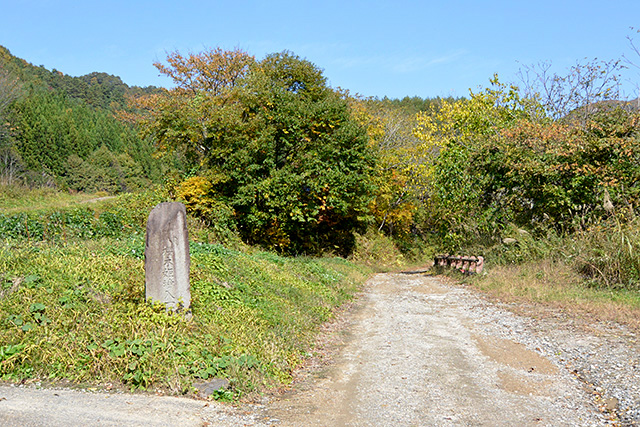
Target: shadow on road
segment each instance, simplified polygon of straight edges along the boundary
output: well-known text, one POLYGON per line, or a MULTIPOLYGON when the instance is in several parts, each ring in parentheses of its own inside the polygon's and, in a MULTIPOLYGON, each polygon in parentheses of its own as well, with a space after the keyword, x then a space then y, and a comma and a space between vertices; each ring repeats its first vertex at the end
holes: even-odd
POLYGON ((405 271, 401 271, 400 274, 411 275, 424 274, 431 275, 434 273, 430 270, 432 269, 424 269, 422 270, 417 270, 405 271))

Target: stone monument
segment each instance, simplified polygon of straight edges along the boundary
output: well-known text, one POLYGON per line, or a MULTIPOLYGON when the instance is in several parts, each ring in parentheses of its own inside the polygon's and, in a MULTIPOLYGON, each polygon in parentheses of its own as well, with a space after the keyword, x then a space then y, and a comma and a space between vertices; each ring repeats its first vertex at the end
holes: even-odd
POLYGON ((157 205, 151 212, 148 219, 146 233, 145 262, 145 296, 147 301, 164 303, 168 309, 176 311, 188 311, 191 299, 189 275, 190 271, 190 259, 185 206, 181 203, 164 202, 157 205))

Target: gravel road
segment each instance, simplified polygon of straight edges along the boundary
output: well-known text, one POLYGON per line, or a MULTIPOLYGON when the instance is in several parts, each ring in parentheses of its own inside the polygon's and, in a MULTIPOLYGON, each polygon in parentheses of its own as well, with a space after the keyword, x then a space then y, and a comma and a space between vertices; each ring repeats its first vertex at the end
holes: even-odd
POLYGON ((103 425, 314 426, 567 426, 640 425, 640 344, 632 332, 618 325, 592 323, 552 311, 530 316, 512 314, 509 306, 492 303, 473 291, 421 273, 378 274, 368 282, 363 293, 343 319, 343 325, 325 336, 330 342, 324 346, 329 355, 282 396, 265 397, 259 403, 234 406, 182 398, 59 390, 39 390, 23 387, 0 387, 0 425, 32 426, 103 425))

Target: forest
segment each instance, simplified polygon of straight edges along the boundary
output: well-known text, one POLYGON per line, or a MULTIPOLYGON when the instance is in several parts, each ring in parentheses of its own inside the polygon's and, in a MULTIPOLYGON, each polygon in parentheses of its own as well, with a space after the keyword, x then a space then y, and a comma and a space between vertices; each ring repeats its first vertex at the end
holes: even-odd
MULTIPOLYGON (((486 88, 459 99, 407 97, 403 99, 369 98, 329 87, 320 67, 286 50, 258 59, 244 51, 215 49, 186 55, 174 51, 155 67, 174 82, 173 88, 129 87, 117 77, 98 72, 78 77, 32 65, 0 49, 0 178, 3 185, 51 186, 64 191, 118 194, 159 186, 173 199, 183 201, 192 215, 217 230, 212 240, 238 236, 243 242, 285 254, 321 254, 329 251, 343 256, 380 257, 384 252, 368 254, 364 248, 382 244, 394 258, 418 259, 436 251, 473 251, 507 263, 547 256, 549 242, 602 234, 601 244, 617 232, 630 248, 635 244, 635 211, 639 202, 638 131, 640 124, 637 102, 619 99, 620 61, 579 62, 564 75, 551 74, 549 64, 543 63, 523 69, 520 84, 501 82, 496 74, 486 88), (504 246, 505 239, 518 243, 504 246)), ((577 269, 595 281, 637 288, 640 278, 640 265, 630 253, 624 271, 611 278, 600 248, 582 256, 577 269)))
POLYGON ((126 107, 126 97, 129 93, 158 91, 157 88, 130 88, 117 77, 101 73, 93 73, 80 77, 72 77, 57 71, 34 66, 21 59, 12 56, 6 48, 0 46, 0 149, 0 181, 5 185, 20 184, 28 187, 49 186, 72 191, 104 191, 110 193, 139 190, 159 179, 161 170, 153 158, 153 145, 138 136, 137 130, 117 119, 114 112, 126 107))

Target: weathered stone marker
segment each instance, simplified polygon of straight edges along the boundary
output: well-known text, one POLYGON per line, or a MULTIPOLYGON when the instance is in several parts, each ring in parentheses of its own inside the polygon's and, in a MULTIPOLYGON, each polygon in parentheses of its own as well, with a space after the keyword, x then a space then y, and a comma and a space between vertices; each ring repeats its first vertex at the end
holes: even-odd
POLYGON ((189 279, 190 267, 190 259, 185 206, 181 203, 164 202, 157 205, 151 212, 148 219, 146 233, 145 262, 145 296, 147 301, 164 303, 167 308, 179 311, 189 309, 191 296, 189 279))

